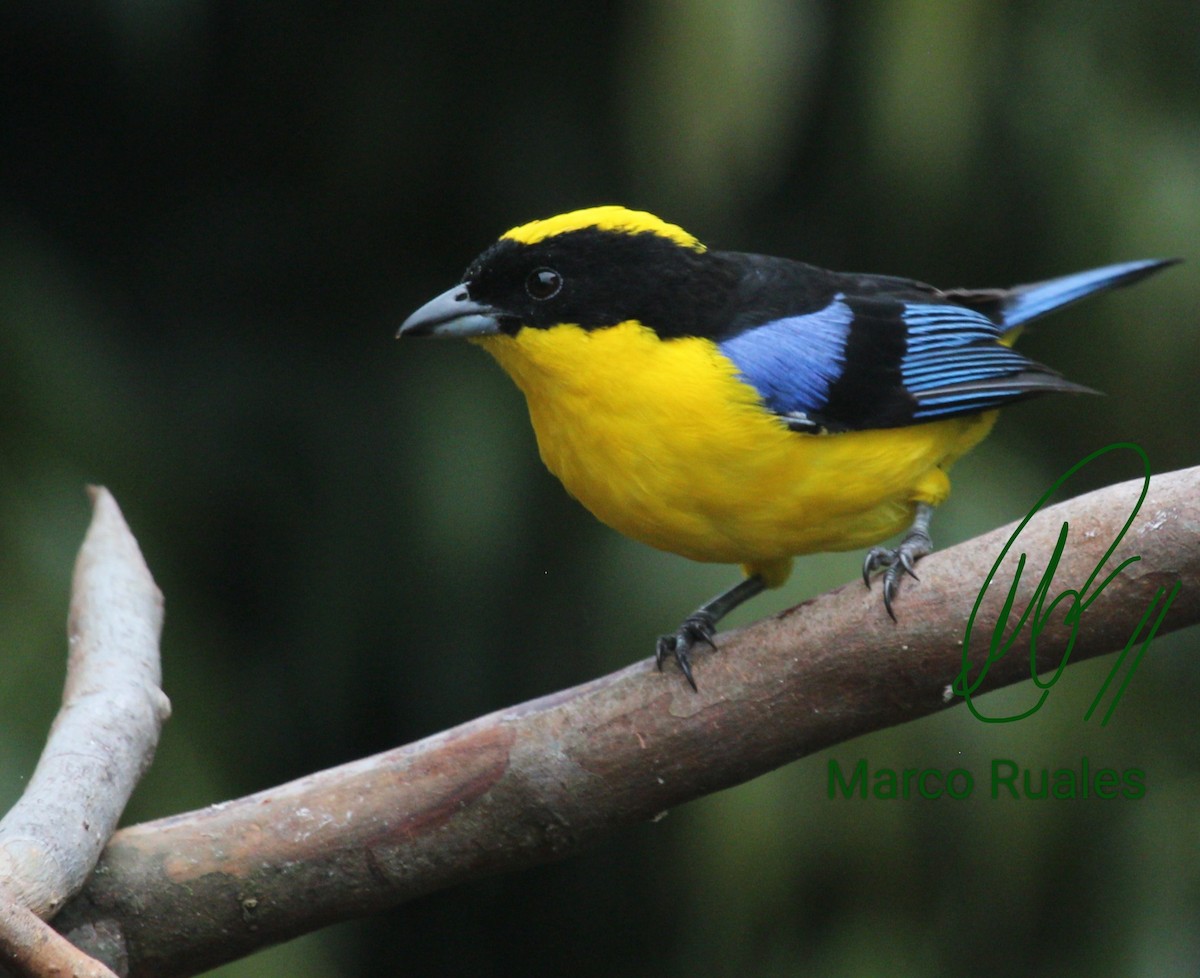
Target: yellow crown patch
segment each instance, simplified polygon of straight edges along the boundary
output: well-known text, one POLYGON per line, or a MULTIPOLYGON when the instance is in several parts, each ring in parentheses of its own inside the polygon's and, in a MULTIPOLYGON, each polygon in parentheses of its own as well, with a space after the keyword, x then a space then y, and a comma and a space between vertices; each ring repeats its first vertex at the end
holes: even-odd
POLYGON ((509 230, 501 237, 525 244, 532 244, 562 233, 590 228, 631 234, 652 233, 671 240, 684 247, 701 252, 707 249, 696 238, 678 226, 664 221, 649 212, 631 210, 619 205, 605 205, 577 210, 545 219, 532 221, 509 230))

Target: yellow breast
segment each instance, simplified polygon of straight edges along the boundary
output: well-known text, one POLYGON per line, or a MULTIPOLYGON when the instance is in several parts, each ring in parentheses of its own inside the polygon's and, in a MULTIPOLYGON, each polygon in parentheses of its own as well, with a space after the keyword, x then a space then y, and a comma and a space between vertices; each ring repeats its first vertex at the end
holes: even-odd
POLYGON ((827 435, 797 434, 764 408, 755 390, 739 378, 735 367, 710 341, 692 337, 664 340, 638 323, 588 331, 572 326, 522 330, 515 336, 490 336, 478 340, 510 374, 526 396, 543 461, 573 495, 606 524, 644 543, 700 561, 741 563, 781 580, 793 555, 866 547, 906 528, 917 502, 940 503, 950 491, 944 468, 988 433, 995 413, 894 429, 827 435))

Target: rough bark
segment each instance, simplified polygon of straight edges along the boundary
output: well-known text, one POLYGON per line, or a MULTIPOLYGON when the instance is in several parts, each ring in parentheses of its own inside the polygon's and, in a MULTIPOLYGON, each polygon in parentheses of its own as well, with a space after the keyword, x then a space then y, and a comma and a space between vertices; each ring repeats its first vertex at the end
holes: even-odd
POLYGON ((162 597, 114 500, 104 489, 93 489, 93 518, 78 557, 73 578, 68 628, 68 659, 63 701, 38 764, 21 798, 0 823, 0 958, 30 974, 80 973, 85 962, 36 919, 50 917, 82 886, 113 833, 130 794, 152 761, 162 724, 169 715, 169 703, 162 692, 158 642, 162 623, 162 597))
MULTIPOLYGON (((572 689, 492 714, 425 740, 227 803, 122 830, 112 839, 92 879, 54 923, 73 940, 106 962, 127 953, 128 975, 165 977, 194 974, 269 944, 470 879, 564 857, 614 831, 831 745, 960 703, 952 688, 964 668, 964 638, 978 597, 980 606, 969 639, 969 681, 979 678, 996 622, 1012 647, 984 675, 976 693, 1030 678, 1034 643, 1037 674, 1052 673, 1069 652, 1070 662, 1124 649, 1092 722, 1102 722, 1161 612, 1158 635, 1200 621, 1200 467, 1156 477, 1137 515, 1121 535, 1144 487, 1141 479, 1088 494, 1038 514, 1021 532, 990 588, 980 589, 1016 529, 1015 524, 928 557, 919 565, 920 582, 907 581, 897 603, 898 625, 884 615, 878 591, 850 584, 740 631, 719 635, 719 651, 696 656, 697 694, 672 666, 659 675, 648 660, 572 689), (1042 579, 1065 521, 1070 524, 1066 545, 1049 584, 1042 579), (1004 603, 1020 551, 1029 556, 1008 612, 1004 603), (1015 627, 1030 602, 1033 617, 1015 627)), ((1041 693, 1030 683, 1031 704, 1041 693)))

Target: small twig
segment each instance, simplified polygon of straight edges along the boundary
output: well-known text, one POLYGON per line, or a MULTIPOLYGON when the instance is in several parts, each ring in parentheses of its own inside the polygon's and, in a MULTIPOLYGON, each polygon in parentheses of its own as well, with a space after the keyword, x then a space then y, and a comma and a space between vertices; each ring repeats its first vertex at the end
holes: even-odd
MULTIPOLYGON (((22 797, 0 823, 0 877, 12 911, 0 916, 0 933, 5 922, 13 922, 17 931, 0 934, 10 961, 36 962, 35 945, 20 947, 20 935, 36 937, 36 947, 57 954, 41 933, 23 925, 24 911, 49 919, 84 883, 113 832, 130 794, 152 760, 161 726, 169 714, 169 703, 162 691, 158 644, 162 618, 162 599, 115 501, 105 489, 92 489, 93 517, 75 566, 68 627, 69 651, 63 699, 40 760, 22 797)), ((41 974, 32 963, 26 973, 41 974)))
MULTIPOLYGON (((657 674, 650 659, 581 686, 473 721, 423 741, 211 808, 125 829, 114 837, 86 888, 54 922, 74 941, 91 950, 83 929, 103 924, 124 934, 131 976, 190 976, 278 941, 464 881, 562 858, 615 831, 700 796, 734 785, 816 750, 941 710, 959 699, 945 695, 962 668, 964 629, 985 578, 1015 528, 1009 526, 926 558, 898 601, 899 625, 884 614, 878 593, 853 583, 744 630, 718 635, 719 651, 696 657, 697 695, 674 669, 657 674)), ((1109 552, 1142 487, 1141 480, 1108 487, 1045 511, 1022 532, 1005 577, 990 589, 980 610, 972 660, 978 667, 1008 588, 1017 551, 1030 554, 1008 626, 1029 603, 1065 520, 1072 530, 1047 598, 1091 581, 1096 596, 1079 622, 1071 662, 1122 649, 1156 596, 1183 581, 1158 634, 1200 622, 1200 467, 1157 477, 1121 545, 1109 552), (1134 555, 1138 558, 1099 590, 1108 573, 1134 555)), ((1030 628, 1024 628, 978 692, 1030 678, 1030 628)), ((1064 602, 1037 638, 1037 671, 1055 666, 1070 646, 1064 602)))
POLYGON ((14 902, 5 895, 0 894, 0 957, 28 978, 118 978, 114 972, 78 949, 31 911, 14 902))

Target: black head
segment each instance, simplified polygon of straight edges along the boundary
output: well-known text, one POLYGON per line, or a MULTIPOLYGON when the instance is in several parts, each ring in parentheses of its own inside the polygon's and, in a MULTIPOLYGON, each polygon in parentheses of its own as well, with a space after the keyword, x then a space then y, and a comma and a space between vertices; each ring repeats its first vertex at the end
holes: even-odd
POLYGON ((720 256, 710 253, 684 231, 650 216, 618 208, 595 208, 515 228, 480 255, 467 269, 460 285, 429 303, 403 324, 401 335, 484 335, 499 332, 515 335, 523 328, 544 329, 571 323, 592 331, 635 319, 665 337, 703 334, 723 320, 739 271, 720 256))

